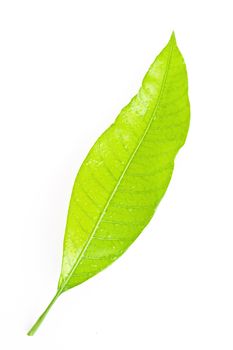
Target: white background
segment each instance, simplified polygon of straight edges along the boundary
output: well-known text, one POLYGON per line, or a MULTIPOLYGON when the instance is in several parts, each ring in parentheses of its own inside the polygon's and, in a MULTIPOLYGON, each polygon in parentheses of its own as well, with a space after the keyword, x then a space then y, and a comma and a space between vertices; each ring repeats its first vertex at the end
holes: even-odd
POLYGON ((117 0, 79 1, 24 0, 18 1, 2 0, 0 6, 0 167, 0 284, 0 348, 6 350, 16 349, 33 350, 62 349, 103 350, 116 349, 197 350, 216 349, 233 350, 233 304, 233 225, 232 221, 233 175, 232 159, 233 143, 232 85, 233 71, 232 37, 233 33, 231 1, 144 0, 140 1, 117 0), (26 332, 55 293, 61 262, 63 236, 69 199, 74 179, 81 162, 95 140, 113 121, 120 110, 138 90, 142 79, 151 62, 167 42, 174 28, 178 44, 185 58, 188 69, 192 115, 190 132, 186 144, 177 157, 174 175, 168 190, 151 223, 128 252, 108 269, 82 285, 62 295, 53 308, 35 337, 27 337, 26 332))

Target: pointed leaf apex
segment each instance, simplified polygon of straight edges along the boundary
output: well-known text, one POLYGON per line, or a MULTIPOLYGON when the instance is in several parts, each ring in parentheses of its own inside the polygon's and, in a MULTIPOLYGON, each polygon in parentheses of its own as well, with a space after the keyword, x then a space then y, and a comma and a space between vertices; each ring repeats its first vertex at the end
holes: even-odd
POLYGON ((176 41, 175 32, 173 31, 172 33, 169 41, 175 43, 176 43, 176 41))

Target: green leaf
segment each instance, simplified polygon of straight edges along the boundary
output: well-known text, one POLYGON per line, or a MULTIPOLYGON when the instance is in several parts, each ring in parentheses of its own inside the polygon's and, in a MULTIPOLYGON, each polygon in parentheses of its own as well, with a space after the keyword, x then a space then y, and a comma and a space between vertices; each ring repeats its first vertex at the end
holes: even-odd
POLYGON ((174 159, 178 151, 185 141, 189 125, 190 113, 186 67, 182 56, 177 46, 173 33, 169 42, 152 64, 143 81, 139 92, 121 112, 113 124, 103 133, 89 152, 80 169, 75 181, 69 207, 64 243, 64 249, 61 273, 59 281, 57 293, 51 303, 28 334, 33 335, 54 302, 61 293, 84 282, 105 268, 122 255, 138 236, 150 221, 156 208, 164 194, 170 181, 174 165, 174 159))

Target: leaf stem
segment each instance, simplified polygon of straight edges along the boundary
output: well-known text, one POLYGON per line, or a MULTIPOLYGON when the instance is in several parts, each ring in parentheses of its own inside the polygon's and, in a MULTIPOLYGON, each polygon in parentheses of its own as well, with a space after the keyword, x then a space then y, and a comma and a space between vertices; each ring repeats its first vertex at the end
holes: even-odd
POLYGON ((58 291, 53 298, 45 310, 37 320, 30 330, 28 331, 27 335, 29 336, 33 336, 45 318, 51 308, 61 293, 61 292, 59 289, 58 291))

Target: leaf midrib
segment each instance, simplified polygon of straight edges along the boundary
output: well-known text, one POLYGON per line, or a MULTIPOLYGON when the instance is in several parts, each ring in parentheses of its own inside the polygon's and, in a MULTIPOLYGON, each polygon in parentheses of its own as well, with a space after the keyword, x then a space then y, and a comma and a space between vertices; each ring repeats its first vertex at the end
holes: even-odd
POLYGON ((84 255, 91 241, 99 227, 100 224, 112 200, 120 185, 122 180, 135 156, 137 153, 147 134, 153 121, 160 103, 161 98, 163 93, 166 81, 169 68, 174 47, 175 41, 174 37, 172 36, 171 40, 171 45, 170 52, 168 57, 167 64, 162 83, 160 92, 158 98, 157 104, 155 106, 148 124, 142 136, 140 141, 130 157, 128 161, 122 174, 118 180, 115 187, 110 196, 98 220, 87 241, 76 260, 70 272, 61 286, 58 291, 59 296, 63 292, 65 287, 69 281, 84 255))

